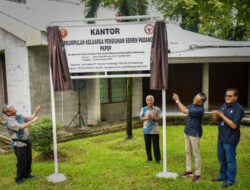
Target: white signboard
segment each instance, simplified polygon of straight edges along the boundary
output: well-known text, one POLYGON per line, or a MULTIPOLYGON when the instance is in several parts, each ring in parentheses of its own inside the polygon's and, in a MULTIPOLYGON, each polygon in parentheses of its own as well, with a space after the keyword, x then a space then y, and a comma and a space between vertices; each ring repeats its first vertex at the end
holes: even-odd
POLYGON ((153 33, 153 23, 128 23, 124 24, 109 25, 95 26, 74 26, 60 27, 60 31, 65 47, 70 73, 93 72, 122 71, 135 71, 150 70, 150 58, 151 44, 153 33))

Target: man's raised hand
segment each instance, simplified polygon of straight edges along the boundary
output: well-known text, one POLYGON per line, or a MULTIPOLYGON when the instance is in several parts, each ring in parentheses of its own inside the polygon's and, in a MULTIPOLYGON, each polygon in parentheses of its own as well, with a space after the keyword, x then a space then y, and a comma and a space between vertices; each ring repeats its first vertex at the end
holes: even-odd
POLYGON ((38 105, 35 110, 36 115, 40 110, 40 105, 38 105))
POLYGON ((35 122, 39 120, 38 119, 40 118, 36 117, 31 121, 35 122))

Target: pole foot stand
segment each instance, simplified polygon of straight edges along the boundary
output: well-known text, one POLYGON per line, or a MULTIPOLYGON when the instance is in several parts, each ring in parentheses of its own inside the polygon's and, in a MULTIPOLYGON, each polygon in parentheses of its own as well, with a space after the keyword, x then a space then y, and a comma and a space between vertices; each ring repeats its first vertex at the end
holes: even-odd
POLYGON ((163 172, 159 173, 155 176, 162 178, 172 178, 177 179, 175 178, 179 175, 177 173, 173 172, 163 172))
POLYGON ((58 174, 55 173, 47 177, 48 182, 51 182, 56 183, 61 182, 65 180, 66 180, 66 176, 65 175, 61 173, 56 173, 58 174))

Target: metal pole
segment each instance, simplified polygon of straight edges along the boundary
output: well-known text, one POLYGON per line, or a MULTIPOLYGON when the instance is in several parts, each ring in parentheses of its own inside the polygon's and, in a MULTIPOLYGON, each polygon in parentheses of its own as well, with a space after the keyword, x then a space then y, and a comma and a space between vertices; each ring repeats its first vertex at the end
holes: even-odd
POLYGON ((58 174, 58 168, 57 151, 57 143, 56 128, 56 124, 55 107, 54 90, 53 86, 52 77, 51 67, 49 65, 50 77, 50 84, 51 98, 51 102, 52 116, 53 132, 53 138, 54 150, 54 154, 55 170, 55 174, 58 174))
POLYGON ((87 75, 71 76, 71 79, 90 79, 105 78, 125 78, 134 77, 132 78, 141 77, 150 77, 150 76, 149 72, 148 74, 142 74, 144 73, 138 74, 114 74, 110 75, 106 73, 104 74, 106 75, 87 75))
MULTIPOLYGON (((80 106, 81 108, 80 95, 80 89, 79 89, 78 90, 78 106, 79 120, 79 128, 81 128, 82 124, 81 115, 80 106)), ((78 89, 79 87, 79 85, 78 83, 78 89)))
POLYGON ((175 178, 179 175, 177 173, 173 172, 167 172, 167 152, 166 135, 166 89, 162 89, 162 113, 163 129, 163 172, 157 174, 157 177, 172 178, 176 179, 175 178))
POLYGON ((166 150, 166 89, 162 89, 162 106, 163 114, 162 112, 163 128, 163 172, 166 173, 167 171, 167 165, 166 150))

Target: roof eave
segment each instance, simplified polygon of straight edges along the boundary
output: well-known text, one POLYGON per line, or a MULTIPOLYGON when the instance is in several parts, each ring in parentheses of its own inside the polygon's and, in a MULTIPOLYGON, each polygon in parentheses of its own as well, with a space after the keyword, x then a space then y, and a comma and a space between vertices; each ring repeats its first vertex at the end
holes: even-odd
POLYGON ((0 25, 2 29, 10 33, 20 39, 24 41, 27 47, 28 46, 47 45, 47 40, 45 36, 44 37, 44 32, 41 31, 17 20, 17 19, 12 18, 0 12, 0 25))
POLYGON ((222 63, 237 62, 235 63, 244 62, 250 62, 250 56, 226 56, 202 57, 181 57, 169 56, 169 58, 168 59, 170 64, 174 64, 197 63, 222 63))

